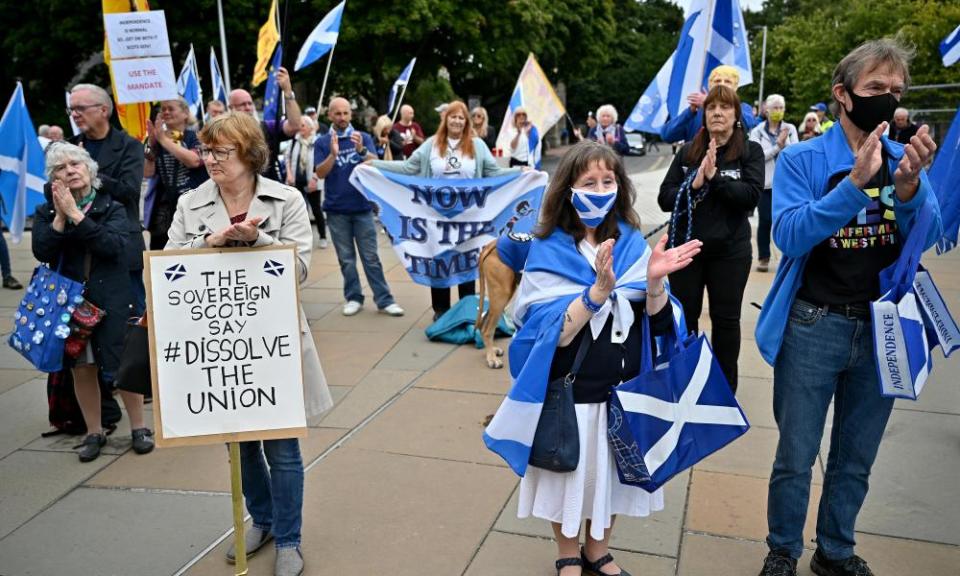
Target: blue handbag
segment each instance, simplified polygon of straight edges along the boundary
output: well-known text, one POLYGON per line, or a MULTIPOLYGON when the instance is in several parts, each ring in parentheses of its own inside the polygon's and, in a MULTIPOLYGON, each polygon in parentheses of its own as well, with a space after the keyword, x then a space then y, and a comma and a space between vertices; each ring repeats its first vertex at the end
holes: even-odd
POLYGON ((36 267, 25 294, 14 314, 14 329, 8 340, 9 345, 18 352, 38 370, 47 373, 62 371, 65 343, 71 332, 70 323, 72 313, 76 306, 83 302, 84 284, 64 277, 44 263, 36 267))

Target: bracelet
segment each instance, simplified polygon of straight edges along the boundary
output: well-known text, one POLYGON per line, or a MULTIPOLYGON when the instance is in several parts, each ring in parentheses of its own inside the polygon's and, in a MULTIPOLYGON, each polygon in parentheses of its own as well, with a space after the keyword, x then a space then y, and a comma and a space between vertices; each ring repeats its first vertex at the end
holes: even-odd
POLYGON ((663 283, 661 291, 655 293, 648 291, 647 293, 647 297, 655 298, 661 296, 665 293, 666 289, 666 285, 664 284, 663 283))
POLYGON ((590 288, 586 287, 581 295, 581 301, 585 308, 592 314, 597 314, 601 309, 603 305, 603 301, 599 304, 595 304, 590 298, 589 293, 590 288))

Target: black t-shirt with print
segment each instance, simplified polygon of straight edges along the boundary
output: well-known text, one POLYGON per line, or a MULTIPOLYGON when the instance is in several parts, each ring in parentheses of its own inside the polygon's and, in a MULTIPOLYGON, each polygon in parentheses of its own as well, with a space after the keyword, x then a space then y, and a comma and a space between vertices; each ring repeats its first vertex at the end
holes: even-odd
MULTIPOLYGON (((864 303, 875 300, 880 296, 879 272, 897 260, 901 250, 901 241, 894 211, 894 185, 890 176, 886 154, 884 154, 882 167, 865 186, 863 191, 872 199, 871 203, 844 227, 815 247, 811 253, 805 268, 803 282, 797 297, 814 303, 830 305, 864 303)), ((849 172, 834 175, 827 188, 832 191, 849 172)))

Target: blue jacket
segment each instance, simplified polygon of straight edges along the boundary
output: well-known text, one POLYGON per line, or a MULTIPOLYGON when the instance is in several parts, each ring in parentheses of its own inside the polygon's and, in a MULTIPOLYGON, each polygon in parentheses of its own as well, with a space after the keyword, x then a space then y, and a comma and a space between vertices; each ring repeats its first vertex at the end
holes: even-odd
MULTIPOLYGON (((622 124, 615 124, 615 141, 611 146, 616 152, 622 156, 627 154, 630 148, 629 143, 626 138, 622 124)), ((589 130, 587 135, 587 139, 606 144, 605 142, 601 142, 597 135, 599 124, 589 130)))
MULTIPOLYGON (((791 307, 802 282, 804 270, 810 252, 821 242, 834 234, 872 202, 870 198, 845 178, 831 191, 825 189, 833 175, 852 170, 854 156, 839 121, 833 129, 818 137, 786 148, 780 155, 773 183, 773 240, 784 255, 761 311, 755 335, 761 355, 769 364, 774 365, 781 346, 791 307)), ((922 170, 919 188, 913 199, 903 204, 894 194, 894 213, 902 238, 909 234, 921 206, 925 204, 936 215, 924 245, 928 249, 941 235, 941 220, 939 206, 928 180, 926 172, 922 170)), ((882 143, 889 156, 888 167, 892 176, 903 154, 903 146, 883 136, 882 143)))
MULTIPOLYGON (((434 178, 431 169, 430 156, 436 136, 431 136, 426 140, 405 160, 386 161, 380 160, 373 161, 373 166, 380 169, 410 175, 415 175, 425 178, 434 178)), ((474 136, 473 140, 476 163, 475 178, 483 178, 518 172, 521 171, 521 167, 507 168, 500 167, 482 139, 474 136)))
MULTIPOLYGON (((677 117, 671 118, 661 127, 660 136, 663 141, 669 143, 692 140, 703 125, 703 108, 698 108, 696 113, 692 112, 689 107, 685 107, 677 117)), ((748 133, 759 123, 757 118, 753 115, 752 107, 742 102, 742 121, 744 125, 744 132, 748 133)))

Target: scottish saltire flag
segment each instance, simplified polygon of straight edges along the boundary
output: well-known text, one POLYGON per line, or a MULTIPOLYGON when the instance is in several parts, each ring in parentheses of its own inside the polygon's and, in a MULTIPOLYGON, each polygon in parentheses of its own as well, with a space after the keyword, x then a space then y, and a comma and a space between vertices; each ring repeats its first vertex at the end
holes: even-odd
POLYGON ((531 124, 536 128, 537 133, 531 130, 530 143, 536 138, 536 146, 530 146, 530 153, 533 157, 533 165, 539 168, 542 154, 542 140, 538 134, 545 134, 566 114, 566 110, 533 54, 531 53, 522 69, 505 114, 497 139, 497 147, 508 151, 513 135, 513 116, 517 108, 523 107, 531 124))
POLYGON ((676 117, 687 105, 686 96, 706 88, 709 75, 714 68, 722 64, 736 67, 740 74, 740 86, 752 83, 752 70, 749 54, 749 45, 739 0, 692 0, 676 49, 640 98, 624 125, 626 130, 658 133, 669 117, 676 117))
POLYGON ((185 60, 177 81, 177 93, 184 98, 189 106, 190 112, 193 117, 199 117, 202 104, 202 94, 194 49, 191 43, 190 50, 185 60))
POLYGON ((307 38, 298 54, 294 69, 297 71, 311 64, 333 49, 337 42, 344 8, 346 0, 344 0, 327 13, 307 38))
POLYGON ((938 253, 944 253, 957 246, 960 227, 960 109, 959 109, 937 153, 928 175, 932 187, 937 196, 940 206, 943 228, 943 235, 937 243, 938 253))
POLYGON ((279 68, 282 64, 282 44, 277 44, 268 71, 267 82, 264 95, 263 119, 268 121, 279 119, 280 115, 279 103, 281 98, 280 93, 280 89, 277 80, 277 73, 279 68))
POLYGON ((398 78, 394 83, 391 89, 388 100, 388 108, 386 113, 389 117, 391 115, 397 102, 397 97, 405 88, 408 84, 417 58, 415 56, 404 69, 398 78))
POLYGON ((44 153, 37 138, 37 134, 26 105, 21 82, 17 82, 16 88, 0 120, 0 196, 2 203, 0 214, 9 227, 13 241, 17 243, 21 242, 26 217, 33 214, 37 206, 44 202, 43 189, 46 182, 44 153))
POLYGON ((533 171, 481 179, 430 179, 399 174, 363 165, 353 171, 349 181, 372 203, 398 257, 415 282, 437 288, 449 287, 477 278, 480 250, 504 231, 511 230, 524 220, 536 221, 547 180, 546 173, 533 171))
POLYGON ((223 78, 215 52, 213 47, 210 48, 210 59, 209 63, 210 69, 210 74, 212 85, 212 95, 213 99, 218 100, 226 104, 228 96, 223 78))
POLYGON ((960 24, 940 43, 940 51, 944 66, 948 67, 956 63, 960 58, 960 24))
MULTIPOLYGON (((596 275, 588 259, 591 254, 578 252, 573 237, 556 229, 549 238, 533 240, 517 295, 514 313, 515 323, 520 327, 509 348, 512 387, 482 436, 486 446, 502 457, 519 476, 525 474, 534 437, 545 397, 552 360, 559 340, 564 314, 570 303, 595 281, 596 275)), ((591 336, 596 338, 609 318, 613 314, 613 329, 610 334, 614 342, 624 342, 635 317, 629 302, 644 299, 646 295, 646 270, 651 250, 640 232, 621 222, 619 238, 614 248, 614 269, 617 279, 614 298, 608 299, 590 322, 591 336)), ((685 326, 681 307, 677 304, 672 307, 676 325, 685 326)), ((589 245, 581 245, 582 249, 589 250, 589 245)))

